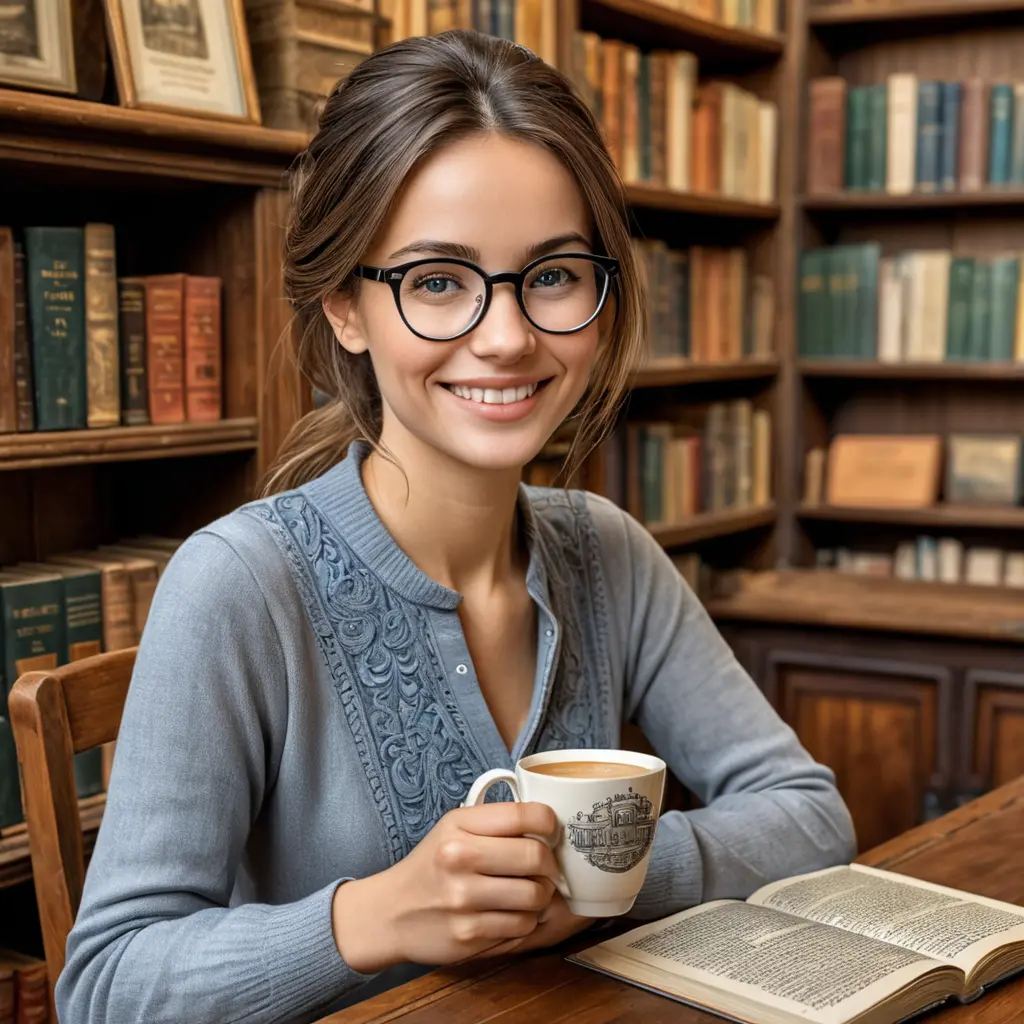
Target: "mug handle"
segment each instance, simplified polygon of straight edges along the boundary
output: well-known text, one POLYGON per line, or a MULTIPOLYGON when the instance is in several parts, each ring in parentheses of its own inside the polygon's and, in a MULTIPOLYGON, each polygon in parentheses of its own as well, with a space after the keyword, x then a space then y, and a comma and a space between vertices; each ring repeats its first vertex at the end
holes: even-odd
MULTIPOLYGON (((505 769, 493 769, 482 774, 473 783, 462 805, 464 807, 469 807, 477 805, 482 802, 489 789, 499 783, 504 782, 508 784, 516 802, 522 802, 518 787, 517 779, 514 773, 505 769)), ((561 873, 555 887, 565 899, 571 898, 568 883, 561 873)), ((550 848, 553 848, 551 839, 537 835, 527 834, 525 838, 534 838, 550 848)))
POLYGON ((494 769, 484 773, 477 778, 472 785, 463 803, 464 807, 474 806, 482 802, 488 791, 495 785, 501 782, 507 783, 512 791, 513 797, 516 802, 522 802, 518 789, 517 779, 513 772, 503 769, 494 769))

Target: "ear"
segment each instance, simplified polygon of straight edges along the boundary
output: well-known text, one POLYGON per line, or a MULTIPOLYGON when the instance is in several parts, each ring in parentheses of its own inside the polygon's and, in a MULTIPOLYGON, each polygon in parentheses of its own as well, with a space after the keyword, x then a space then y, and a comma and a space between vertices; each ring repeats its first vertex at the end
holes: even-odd
POLYGON ((356 302, 351 294, 335 291, 324 297, 321 303, 324 313, 331 326, 338 341, 351 354, 360 354, 367 351, 368 347, 362 330, 356 302))

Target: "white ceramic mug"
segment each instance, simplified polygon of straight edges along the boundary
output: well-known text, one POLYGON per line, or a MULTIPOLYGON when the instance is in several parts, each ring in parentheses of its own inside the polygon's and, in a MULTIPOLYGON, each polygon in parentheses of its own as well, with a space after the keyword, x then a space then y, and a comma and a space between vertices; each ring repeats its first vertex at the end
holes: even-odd
POLYGON ((659 757, 615 749, 571 749, 535 753, 519 760, 513 772, 500 768, 483 773, 473 784, 463 805, 471 806, 482 802, 488 790, 497 783, 507 783, 517 801, 545 803, 556 812, 561 834, 552 847, 568 888, 563 894, 572 912, 585 917, 611 917, 629 912, 645 880, 664 791, 666 765, 659 757), (635 775, 607 778, 567 777, 531 772, 531 766, 566 761, 612 762, 636 767, 635 775))

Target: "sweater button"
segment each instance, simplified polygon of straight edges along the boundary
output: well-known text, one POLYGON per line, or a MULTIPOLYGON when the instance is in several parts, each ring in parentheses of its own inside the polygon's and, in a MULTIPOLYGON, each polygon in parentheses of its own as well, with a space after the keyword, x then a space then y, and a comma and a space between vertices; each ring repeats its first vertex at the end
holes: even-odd
POLYGON ((468 671, 467 665, 461 663, 456 666, 456 670, 457 674, 461 675, 465 675, 468 671))

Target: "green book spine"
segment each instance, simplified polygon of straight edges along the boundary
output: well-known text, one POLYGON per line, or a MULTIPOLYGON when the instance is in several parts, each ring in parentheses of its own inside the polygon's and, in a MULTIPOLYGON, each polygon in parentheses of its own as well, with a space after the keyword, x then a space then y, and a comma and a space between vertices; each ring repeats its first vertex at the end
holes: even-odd
POLYGON ((866 243, 860 247, 860 272, 857 297, 857 344, 855 348, 855 354, 864 359, 873 360, 877 357, 879 264, 881 259, 881 246, 877 243, 866 243))
POLYGON ((886 186, 887 170, 887 102, 888 96, 886 84, 869 87, 868 136, 868 154, 867 189, 875 191, 884 191, 886 186))
POLYGON ((975 261, 972 283, 971 298, 970 325, 967 349, 965 355, 968 360, 984 360, 987 356, 989 337, 990 303, 990 282, 991 278, 990 267, 986 261, 979 259, 975 261))
POLYGON ((39 669, 57 668, 66 647, 66 640, 63 604, 63 581, 58 578, 8 578, 0 581, 0 610, 3 624, 5 659, 5 672, 8 691, 23 673, 39 669))
POLYGON ((642 450, 642 485, 644 509, 644 522, 655 523, 662 519, 662 489, 663 485, 662 474, 662 438, 652 432, 644 430, 642 434, 641 446, 642 450))
POLYGON ((639 57, 637 84, 639 121, 638 127, 639 170, 641 181, 650 181, 652 172, 651 131, 650 111, 651 103, 651 61, 649 53, 641 53, 639 57))
POLYGON ((989 157, 988 180, 990 184, 1005 184, 1010 180, 1011 167, 1013 114, 1014 98, 1012 84, 993 84, 990 93, 989 157))
POLYGON ((829 323, 829 299, 827 287, 829 265, 829 251, 824 249, 804 251, 801 255, 799 321, 798 334, 800 356, 808 358, 835 354, 830 346, 829 323))
MULTIPOLYGON (((86 570, 78 574, 64 577, 64 600, 67 648, 66 661, 71 662, 102 652, 103 621, 102 616, 102 578, 100 570, 86 570)), ((102 749, 97 748, 75 754, 74 771, 78 796, 82 798, 102 792, 102 749)))
POLYGON ((1008 257, 993 258, 991 274, 991 298, 989 328, 989 340, 985 357, 991 361, 1009 362, 1013 360, 1016 328, 1018 285, 1020 268, 1019 257, 1008 257))
POLYGON ((24 231, 27 262, 27 287, 36 406, 36 428, 41 431, 86 428, 86 361, 84 299, 84 232, 82 228, 28 227, 24 231))
POLYGON ((870 100, 868 87, 851 87, 847 94, 847 127, 845 181, 846 187, 856 189, 863 189, 867 187, 869 164, 869 140, 870 136, 869 109, 870 100))
POLYGON ((851 259, 851 246, 840 245, 832 247, 829 256, 828 290, 829 296, 829 321, 831 329, 830 355, 845 359, 855 355, 858 275, 854 259, 851 259))
POLYGON ((971 322, 971 307, 974 267, 974 259, 969 257, 959 257, 951 260, 949 286, 946 347, 945 359, 955 361, 965 360, 968 352, 971 322))

